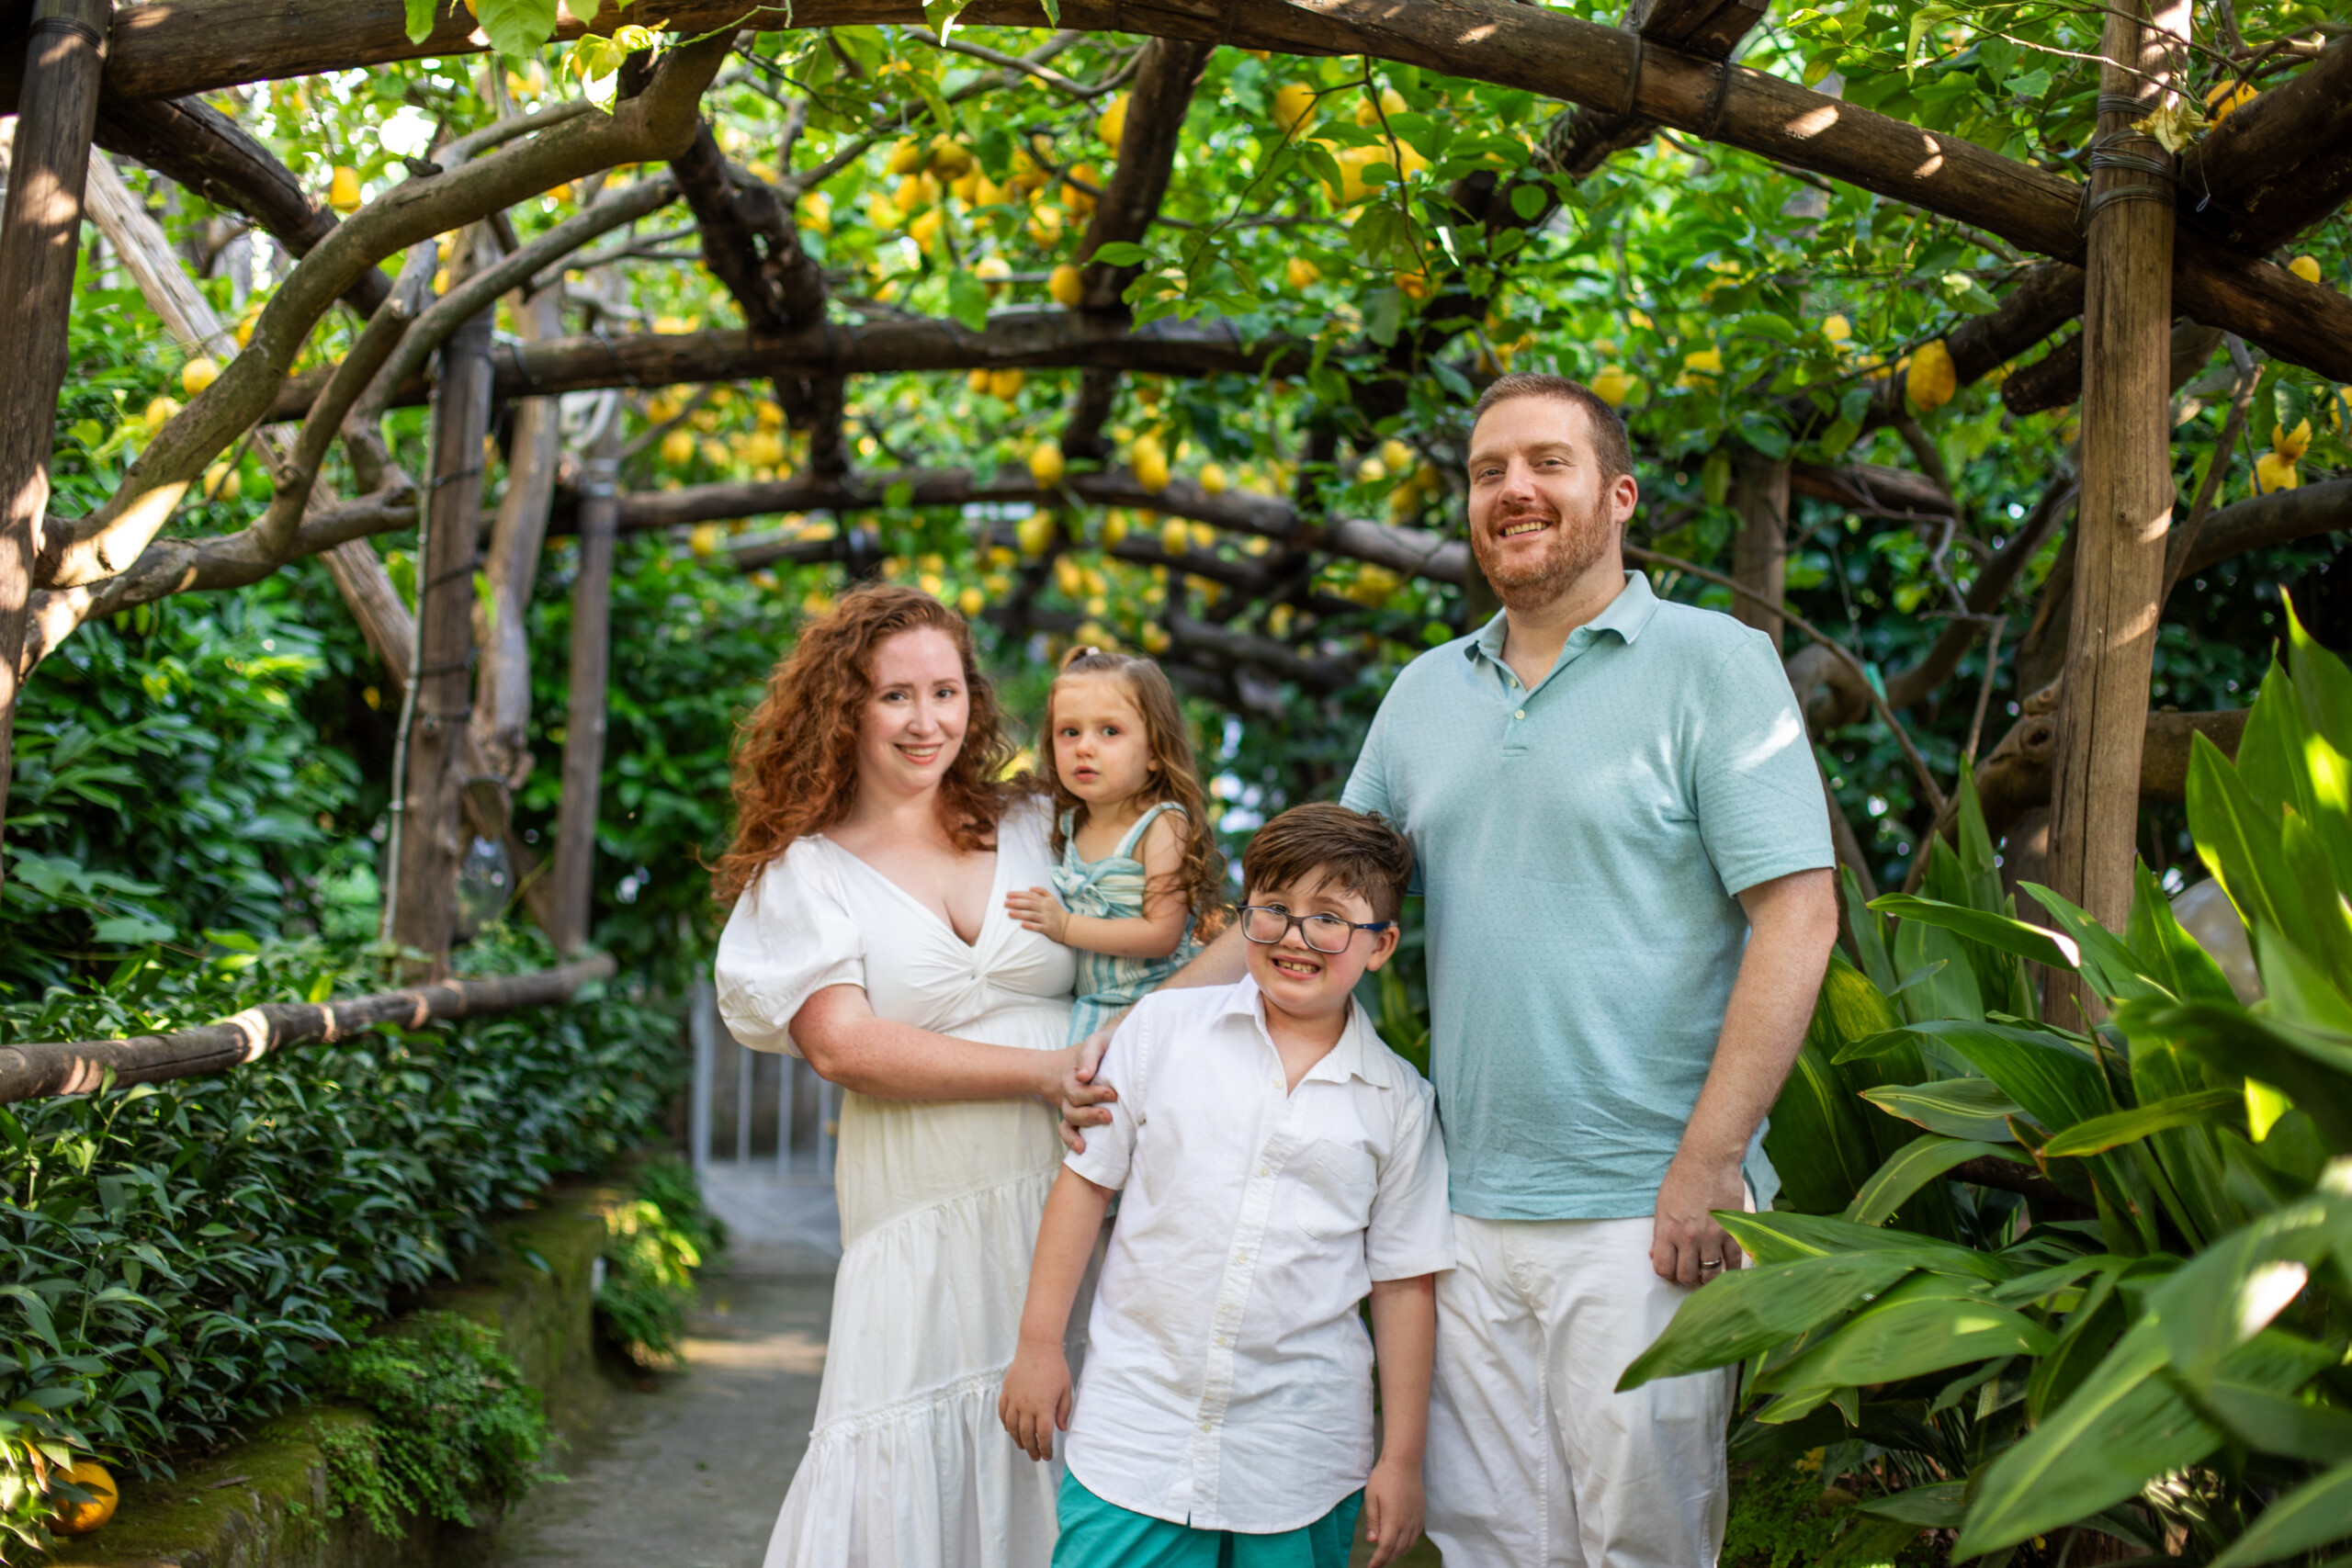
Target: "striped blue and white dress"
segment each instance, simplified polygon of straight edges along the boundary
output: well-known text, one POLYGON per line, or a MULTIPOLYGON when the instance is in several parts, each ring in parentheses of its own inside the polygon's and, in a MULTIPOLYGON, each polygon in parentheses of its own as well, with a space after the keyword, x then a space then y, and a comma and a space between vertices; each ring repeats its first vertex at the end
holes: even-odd
MULTIPOLYGON (((1148 810, 1123 837, 1111 854, 1091 863, 1079 855, 1071 811, 1060 818, 1065 847, 1052 875, 1054 889, 1066 909, 1073 915, 1111 919, 1139 919, 1144 913, 1148 873, 1135 852, 1153 822, 1165 811, 1184 815, 1182 807, 1164 801, 1148 810)), ((1069 1042, 1081 1041, 1170 977, 1202 950, 1194 935, 1195 921, 1188 919, 1184 937, 1176 949, 1164 958, 1141 958, 1104 954, 1076 948, 1078 997, 1071 1018, 1069 1042)))

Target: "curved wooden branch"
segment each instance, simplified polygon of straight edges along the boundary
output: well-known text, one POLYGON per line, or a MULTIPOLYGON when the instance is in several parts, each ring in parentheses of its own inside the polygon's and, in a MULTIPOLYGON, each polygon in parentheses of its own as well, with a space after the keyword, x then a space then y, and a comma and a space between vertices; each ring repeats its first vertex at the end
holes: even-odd
POLYGON ((611 954, 600 953, 567 964, 523 975, 444 980, 432 985, 321 1003, 264 1003, 211 1024, 165 1033, 111 1040, 0 1046, 0 1103, 98 1091, 109 1071, 117 1087, 212 1074, 254 1062, 286 1047, 312 1043, 338 1043, 386 1024, 414 1030, 437 1020, 486 1016, 565 1002, 586 985, 612 977, 617 967, 611 954))
MULTIPOLYGON (((2002 401, 2010 412, 2022 416, 2068 405, 2080 398, 2082 380, 2082 342, 2078 333, 2055 345, 2043 358, 2017 371, 2001 385, 2002 401)), ((2174 326, 2169 345, 2171 382, 2177 389, 2194 377, 2211 356, 2223 336, 2220 329, 2185 319, 2174 326)))
POLYGON ((2175 533, 2167 562, 2168 580, 2176 582, 2222 560, 2254 549, 2352 528, 2352 476, 2312 484, 2292 491, 2274 491, 2212 511, 2192 542, 2175 533), (2171 559, 2184 541, 2191 545, 2184 560, 2171 559))
POLYGON ((1215 47, 1213 43, 1155 38, 1144 45, 1113 174, 1103 187, 1077 254, 1084 270, 1082 309, 1100 311, 1123 310, 1124 291, 1141 271, 1141 266, 1114 266, 1091 260, 1106 243, 1140 242, 1166 196, 1187 112, 1202 73, 1215 47))
POLYGON ((243 429, 266 418, 295 356, 327 308, 383 256, 596 169, 669 152, 692 136, 695 103, 726 51, 726 39, 707 39, 670 52, 643 94, 617 104, 613 116, 584 116, 553 125, 539 137, 440 175, 399 186, 329 233, 279 286, 257 319, 249 346, 160 431, 107 503, 73 525, 47 530, 37 581, 43 587, 70 589, 97 582, 128 568, 165 523, 188 485, 243 429))
POLYGON ((2181 221, 2223 244, 2251 254, 2267 254, 2335 212, 2352 197, 2352 39, 2338 39, 2294 77, 2258 95, 2184 152, 2180 170, 2181 221))
MULTIPOLYGON (((333 210, 311 198, 289 169, 226 115, 197 99, 141 99, 108 91, 101 99, 96 137, 101 146, 139 162, 215 205, 245 214, 297 259, 304 257, 338 225, 333 210)), ((361 317, 372 316, 389 294, 391 281, 372 266, 361 274, 344 298, 361 317)))

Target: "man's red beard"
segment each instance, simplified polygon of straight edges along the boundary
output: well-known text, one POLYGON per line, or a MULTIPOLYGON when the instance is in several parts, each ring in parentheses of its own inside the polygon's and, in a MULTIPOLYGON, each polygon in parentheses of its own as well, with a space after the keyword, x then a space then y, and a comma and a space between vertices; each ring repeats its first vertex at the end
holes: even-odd
POLYGON ((1521 512, 1472 529, 1471 545, 1479 568, 1500 602, 1510 608, 1532 609, 1555 601, 1605 556, 1615 536, 1614 525, 1608 521, 1598 499, 1578 515, 1563 513, 1554 519, 1554 526, 1541 536, 1546 547, 1537 559, 1509 568, 1500 564, 1500 528, 1544 513, 1521 512))

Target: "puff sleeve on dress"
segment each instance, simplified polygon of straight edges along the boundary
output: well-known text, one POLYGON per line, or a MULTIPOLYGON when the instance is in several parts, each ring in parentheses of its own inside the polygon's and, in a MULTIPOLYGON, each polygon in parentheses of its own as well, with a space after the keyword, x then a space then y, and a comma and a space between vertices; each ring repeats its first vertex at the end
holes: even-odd
POLYGON ((734 1038, 750 1050, 803 1055, 788 1031, 792 1020, 813 994, 831 985, 865 985, 865 937, 852 916, 835 868, 815 840, 801 840, 770 863, 741 896, 722 932, 714 965, 717 1009, 734 1038))

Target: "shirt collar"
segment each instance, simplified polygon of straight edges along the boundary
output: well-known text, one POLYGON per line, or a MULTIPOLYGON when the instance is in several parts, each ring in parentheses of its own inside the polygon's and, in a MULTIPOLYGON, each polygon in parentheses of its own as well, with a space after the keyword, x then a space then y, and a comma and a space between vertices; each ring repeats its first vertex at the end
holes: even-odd
MULTIPOLYGON (((1623 643, 1632 644, 1655 615, 1659 603, 1645 573, 1630 568, 1624 571, 1625 587, 1600 613, 1571 634, 1571 640, 1580 637, 1587 642, 1600 632, 1614 632, 1623 643)), ((1508 612, 1500 611, 1464 644, 1464 656, 1475 664, 1482 655, 1490 661, 1501 665, 1508 631, 1508 612)))
MULTIPOLYGON (((1377 1087, 1385 1087, 1384 1080, 1370 1071, 1372 1028, 1360 1000, 1351 998, 1348 1019, 1337 1044, 1304 1075, 1301 1081, 1343 1081, 1351 1076, 1377 1087)), ((1246 973, 1229 990, 1217 1010, 1219 1020, 1247 1016, 1271 1052, 1273 1048, 1264 1015, 1263 996, 1253 977, 1246 973)))

